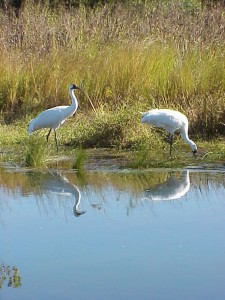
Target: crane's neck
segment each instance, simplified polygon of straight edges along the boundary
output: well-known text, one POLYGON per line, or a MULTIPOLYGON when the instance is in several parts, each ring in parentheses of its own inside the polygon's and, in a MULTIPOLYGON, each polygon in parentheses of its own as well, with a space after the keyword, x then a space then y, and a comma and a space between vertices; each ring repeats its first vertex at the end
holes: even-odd
POLYGON ((182 137, 185 142, 189 145, 193 152, 196 152, 197 148, 196 144, 190 139, 189 139, 187 130, 184 130, 180 132, 182 137))
POLYGON ((74 90, 75 89, 69 89, 69 92, 72 99, 72 103, 70 107, 71 107, 72 114, 74 114, 76 111, 78 107, 78 101, 75 95, 74 90))

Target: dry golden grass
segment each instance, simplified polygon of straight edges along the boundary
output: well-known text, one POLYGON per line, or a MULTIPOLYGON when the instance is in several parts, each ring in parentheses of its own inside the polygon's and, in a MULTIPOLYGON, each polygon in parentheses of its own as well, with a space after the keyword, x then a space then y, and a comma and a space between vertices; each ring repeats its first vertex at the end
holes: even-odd
POLYGON ((67 88, 70 83, 74 82, 85 90, 86 96, 79 94, 80 109, 84 113, 92 109, 88 97, 92 101, 96 109, 109 109, 113 112, 119 109, 124 109, 124 114, 133 118, 138 110, 167 107, 182 110, 189 117, 193 133, 209 137, 224 133, 225 107, 224 103, 225 89, 225 47, 224 43, 225 33, 225 15, 222 7, 201 8, 198 1, 190 1, 188 7, 186 2, 173 0, 164 2, 129 6, 100 6, 94 9, 89 9, 82 6, 70 11, 63 8, 52 10, 46 6, 36 5, 29 1, 18 18, 10 14, 1 12, 0 33, 0 106, 3 122, 10 121, 18 117, 36 113, 43 109, 69 102, 67 88))

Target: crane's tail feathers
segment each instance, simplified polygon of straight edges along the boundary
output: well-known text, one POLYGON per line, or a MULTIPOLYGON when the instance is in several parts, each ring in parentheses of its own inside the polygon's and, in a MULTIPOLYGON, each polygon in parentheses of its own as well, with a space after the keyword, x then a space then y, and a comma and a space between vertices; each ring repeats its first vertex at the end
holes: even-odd
POLYGON ((139 111, 139 114, 144 115, 146 113, 144 112, 139 111))
POLYGON ((139 112, 142 116, 143 117, 148 114, 148 110, 147 112, 140 112, 139 110, 139 112))

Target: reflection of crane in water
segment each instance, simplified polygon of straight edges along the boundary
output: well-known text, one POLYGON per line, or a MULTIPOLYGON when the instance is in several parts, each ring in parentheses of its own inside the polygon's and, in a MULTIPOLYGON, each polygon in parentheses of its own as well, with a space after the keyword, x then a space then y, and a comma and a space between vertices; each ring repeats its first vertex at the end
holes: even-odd
POLYGON ((76 200, 75 204, 73 208, 73 212, 75 216, 79 216, 85 213, 87 211, 79 211, 78 208, 80 203, 81 195, 80 191, 74 184, 73 186, 75 187, 76 193, 75 192, 76 196, 75 195, 76 199, 76 200))
POLYGON ((73 208, 73 212, 75 216, 79 216, 85 213, 87 211, 80 211, 78 208, 80 204, 81 198, 81 194, 79 188, 75 185, 69 182, 67 178, 63 176, 58 172, 49 172, 48 175, 49 175, 48 180, 44 181, 43 188, 48 191, 54 193, 71 196, 71 195, 75 196, 75 204, 73 208))
POLYGON ((145 197, 146 195, 145 199, 156 201, 167 200, 174 200, 179 199, 185 195, 189 190, 190 188, 190 183, 189 172, 190 171, 187 170, 183 171, 180 177, 176 177, 173 173, 170 177, 166 182, 160 183, 153 187, 148 189, 144 191, 145 197))

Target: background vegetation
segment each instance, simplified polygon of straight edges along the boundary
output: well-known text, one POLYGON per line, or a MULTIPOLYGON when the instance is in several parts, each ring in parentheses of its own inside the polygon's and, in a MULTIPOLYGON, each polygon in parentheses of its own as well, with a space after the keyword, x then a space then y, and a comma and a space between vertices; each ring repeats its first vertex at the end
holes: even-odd
POLYGON ((44 109, 57 105, 69 103, 67 86, 74 82, 84 90, 84 94, 78 92, 79 106, 76 123, 73 118, 69 125, 70 130, 67 134, 67 139, 71 145, 96 146, 124 146, 141 145, 144 140, 152 141, 152 147, 159 142, 153 140, 150 130, 141 124, 139 112, 153 108, 168 108, 177 109, 185 113, 190 121, 190 133, 201 138, 214 138, 225 134, 225 129, 225 10, 222 1, 174 0, 160 1, 23 1, 18 11, 9 4, 16 6, 16 1, 2 1, 0 13, 0 105, 2 125, 13 123, 18 119, 27 121, 34 115, 44 109))

